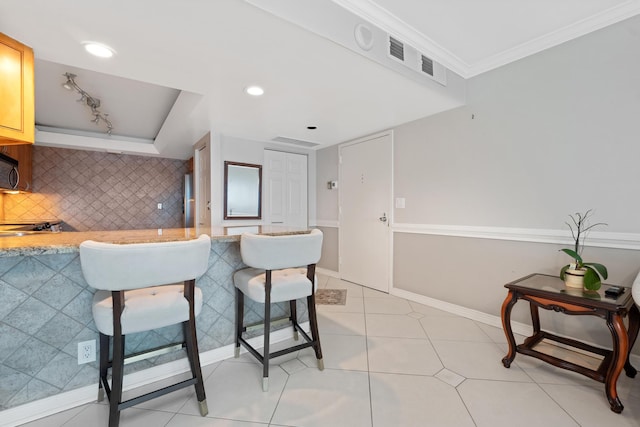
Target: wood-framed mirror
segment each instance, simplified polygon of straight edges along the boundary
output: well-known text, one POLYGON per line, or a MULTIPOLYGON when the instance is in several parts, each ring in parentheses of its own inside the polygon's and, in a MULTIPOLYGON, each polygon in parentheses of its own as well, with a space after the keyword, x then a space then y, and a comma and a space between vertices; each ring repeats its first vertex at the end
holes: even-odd
POLYGON ((261 211, 262 165, 225 161, 224 166, 224 220, 243 219, 261 219, 261 211))

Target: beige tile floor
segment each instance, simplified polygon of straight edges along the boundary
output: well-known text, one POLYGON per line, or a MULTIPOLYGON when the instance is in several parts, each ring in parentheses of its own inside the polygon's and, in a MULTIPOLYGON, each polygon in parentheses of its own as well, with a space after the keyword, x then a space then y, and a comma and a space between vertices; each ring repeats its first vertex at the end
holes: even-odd
MULTIPOLYGON (((209 411, 208 417, 199 417, 194 391, 189 388, 123 411, 120 426, 214 426, 237 427, 266 426, 323 427, 485 426, 489 427, 512 426, 598 426, 640 426, 640 377, 634 380, 622 375, 618 383, 618 391, 625 408, 621 415, 609 411, 603 385, 580 375, 552 367, 536 359, 518 355, 509 370, 500 364, 507 348, 503 330, 330 277, 320 277, 320 287, 348 289, 347 303, 343 306, 319 306, 318 311, 325 366, 324 372, 317 371, 314 353, 309 349, 274 360, 271 367, 269 392, 261 392, 261 367, 248 354, 203 367, 209 411)), ((32 422, 26 426, 66 427, 107 425, 107 405, 94 403, 85 405, 32 422)), ((572 353, 573 357, 587 364, 598 362, 584 355, 572 353)), ((547 351, 558 352, 558 347, 549 346, 547 351)))

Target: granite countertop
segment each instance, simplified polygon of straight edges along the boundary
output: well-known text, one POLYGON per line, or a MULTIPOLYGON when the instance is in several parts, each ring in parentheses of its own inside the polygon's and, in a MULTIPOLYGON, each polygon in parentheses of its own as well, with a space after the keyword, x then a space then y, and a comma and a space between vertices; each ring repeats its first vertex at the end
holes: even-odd
POLYGON ((77 252, 81 241, 90 240, 119 244, 184 240, 194 239, 203 234, 211 235, 212 240, 224 242, 239 241, 241 233, 248 232, 259 234, 281 235, 306 233, 309 229, 277 226, 236 226, 232 227, 218 227, 202 229, 190 228, 127 230, 87 231, 77 232, 65 231, 57 233, 49 233, 29 234, 21 236, 0 236, 0 257, 27 255, 39 255, 59 253, 70 253, 77 252))

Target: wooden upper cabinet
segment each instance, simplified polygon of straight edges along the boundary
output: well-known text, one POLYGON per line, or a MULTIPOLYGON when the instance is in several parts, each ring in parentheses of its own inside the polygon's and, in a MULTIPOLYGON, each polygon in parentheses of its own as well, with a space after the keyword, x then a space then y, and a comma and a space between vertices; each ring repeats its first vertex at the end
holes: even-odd
POLYGON ((33 144, 35 131, 35 105, 34 82, 34 54, 31 48, 0 33, 0 145, 17 144, 33 144))

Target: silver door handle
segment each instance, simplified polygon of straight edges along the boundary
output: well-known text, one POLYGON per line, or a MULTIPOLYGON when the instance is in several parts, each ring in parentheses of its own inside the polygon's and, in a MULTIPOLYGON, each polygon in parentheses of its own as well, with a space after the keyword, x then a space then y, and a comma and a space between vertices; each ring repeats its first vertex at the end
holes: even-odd
POLYGON ((387 221, 386 213, 383 213, 383 216, 379 218, 380 221, 384 223, 388 222, 387 221))

